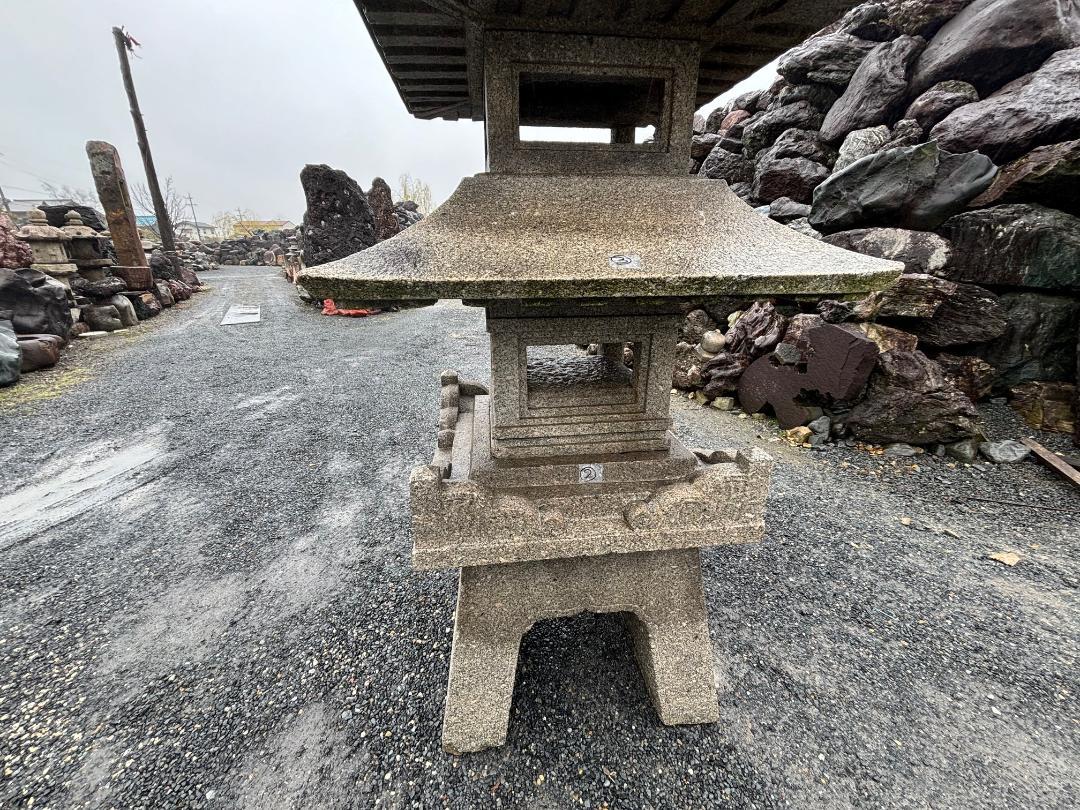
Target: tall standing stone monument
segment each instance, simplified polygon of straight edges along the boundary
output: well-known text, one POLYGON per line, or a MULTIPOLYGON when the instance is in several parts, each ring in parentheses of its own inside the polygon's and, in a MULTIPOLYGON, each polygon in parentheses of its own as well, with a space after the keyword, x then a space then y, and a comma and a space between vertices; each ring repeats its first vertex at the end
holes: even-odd
POLYGON ((488 173, 465 179, 450 199, 421 223, 356 255, 305 270, 300 282, 315 295, 348 307, 360 302, 455 298, 485 309, 491 342, 491 390, 443 373, 434 460, 412 473, 413 563, 419 569, 459 568, 460 580, 443 729, 444 748, 459 754, 501 744, 506 737, 520 638, 538 620, 588 611, 626 614, 645 683, 661 721, 671 725, 718 720, 713 654, 702 584, 700 548, 760 540, 772 460, 758 449, 690 451, 671 433, 670 388, 681 302, 707 296, 864 293, 893 281, 903 266, 832 248, 759 216, 719 181, 688 177, 691 119, 703 92, 713 96, 751 69, 746 54, 763 63, 818 24, 815 14, 832 19, 850 3, 775 3, 753 16, 757 4, 641 2, 630 4, 579 4, 564 17, 542 14, 545 3, 521 1, 514 12, 482 0, 454 4, 461 13, 398 14, 386 2, 357 2, 411 111, 423 117, 470 115, 486 122, 488 173), (460 27, 460 43, 432 43, 425 70, 456 47, 465 55, 461 84, 412 82, 407 26, 434 26, 441 37, 460 27), (605 133, 604 142, 565 142, 533 127, 577 127, 605 133), (603 347, 594 357, 574 348, 591 342, 603 347))
POLYGON ((123 279, 130 290, 151 290, 153 285, 153 279, 141 241, 125 175, 116 148, 105 141, 87 141, 86 149, 100 202, 105 211, 110 234, 120 264, 111 268, 113 274, 123 279))

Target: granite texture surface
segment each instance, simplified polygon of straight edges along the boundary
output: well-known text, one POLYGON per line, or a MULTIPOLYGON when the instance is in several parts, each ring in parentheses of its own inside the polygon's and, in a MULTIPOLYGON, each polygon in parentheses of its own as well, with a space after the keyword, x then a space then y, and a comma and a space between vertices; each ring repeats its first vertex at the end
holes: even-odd
POLYGON ((443 748, 457 755, 503 744, 506 738, 521 637, 536 621, 585 612, 626 613, 639 666, 660 720, 667 725, 705 723, 718 721, 715 667, 705 608, 698 548, 652 553, 622 554, 465 568, 461 570, 443 728, 443 748))
POLYGON ((446 409, 458 418, 451 430, 452 447, 438 449, 432 463, 415 469, 410 479, 414 568, 428 569, 501 564, 538 560, 746 543, 759 541, 764 528, 763 513, 773 460, 760 450, 716 451, 701 462, 667 432, 668 449, 635 454, 601 449, 584 464, 570 456, 507 460, 492 457, 486 397, 461 397, 456 408, 446 409))
POLYGON ((430 216, 394 237, 354 255, 303 271, 299 282, 317 298, 332 298, 342 307, 357 301, 408 299, 459 298, 475 300, 680 297, 789 294, 852 294, 880 289, 899 277, 904 265, 832 247, 764 218, 736 197, 723 181, 685 178, 612 176, 594 177, 479 175, 464 179, 453 195, 430 216))

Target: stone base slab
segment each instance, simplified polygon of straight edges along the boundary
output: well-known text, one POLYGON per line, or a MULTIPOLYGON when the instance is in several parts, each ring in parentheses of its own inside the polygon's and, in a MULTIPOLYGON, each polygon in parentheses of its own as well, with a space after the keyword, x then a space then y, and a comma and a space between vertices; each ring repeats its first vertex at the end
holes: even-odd
POLYGON ((627 612, 636 655, 648 691, 661 722, 668 725, 703 723, 718 721, 715 668, 705 609, 699 549, 621 554, 500 565, 465 567, 461 571, 443 729, 443 748, 455 755, 497 746, 505 742, 521 637, 537 621, 584 612, 627 612))

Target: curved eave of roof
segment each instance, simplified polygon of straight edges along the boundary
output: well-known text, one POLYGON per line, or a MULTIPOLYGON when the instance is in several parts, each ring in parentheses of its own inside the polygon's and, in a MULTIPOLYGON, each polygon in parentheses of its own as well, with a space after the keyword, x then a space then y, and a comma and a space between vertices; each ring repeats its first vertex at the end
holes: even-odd
POLYGON ((698 106, 703 105, 841 16, 856 4, 850 0, 703 0, 638 0, 620 4, 617 12, 580 0, 563 0, 560 13, 549 13, 550 0, 521 0, 508 4, 490 0, 354 0, 408 111, 417 118, 483 119, 481 34, 484 28, 543 30, 559 32, 634 36, 647 29, 653 38, 691 39, 703 42, 697 97, 698 106), (499 11, 509 6, 517 11, 499 11))
POLYGON ((300 282, 317 298, 332 298, 340 305, 377 301, 460 298, 469 300, 619 298, 861 294, 887 286, 903 272, 903 264, 864 256, 806 237, 759 214, 734 195, 723 181, 685 178, 612 176, 601 177, 533 176, 483 174, 464 179, 451 198, 431 215, 392 238, 344 259, 305 269, 300 282), (632 267, 620 266, 615 256, 632 256, 632 267))

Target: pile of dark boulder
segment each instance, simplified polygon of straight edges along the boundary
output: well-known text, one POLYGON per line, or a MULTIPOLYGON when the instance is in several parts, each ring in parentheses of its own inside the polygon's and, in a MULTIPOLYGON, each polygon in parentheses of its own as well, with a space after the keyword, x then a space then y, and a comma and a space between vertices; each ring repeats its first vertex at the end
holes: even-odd
POLYGON ((301 232, 297 227, 272 231, 257 229, 246 235, 222 240, 218 243, 203 249, 210 263, 218 265, 261 266, 279 266, 284 264, 284 257, 291 240, 295 241, 301 232))
MULTIPOLYGON (((175 267, 159 249, 152 252, 149 258, 152 280, 150 289, 131 290, 125 279, 100 266, 87 274, 72 274, 67 284, 31 265, 33 257, 4 214, 0 214, 0 387, 17 382, 22 374, 53 366, 59 361, 61 350, 77 337, 90 338, 127 329, 188 298, 201 287, 190 285, 181 279, 175 267)), ((114 254, 109 242, 100 248, 103 255, 114 254)))
MULTIPOLYGON (((745 94, 695 124, 691 173, 722 180, 762 214, 832 245, 905 263, 907 273, 889 290, 857 301, 717 302, 689 315, 674 384, 726 409, 736 393, 748 409, 771 407, 785 426, 813 446, 836 440, 930 448, 968 459, 978 452, 980 432, 975 401, 1006 395, 1032 427, 1080 434, 1075 408, 1080 320, 1080 5, 1049 0, 883 0, 861 4, 838 22, 785 54, 778 63, 779 79, 767 90, 745 94)), ((982 455, 1000 460, 1007 456, 988 444, 982 455)))

